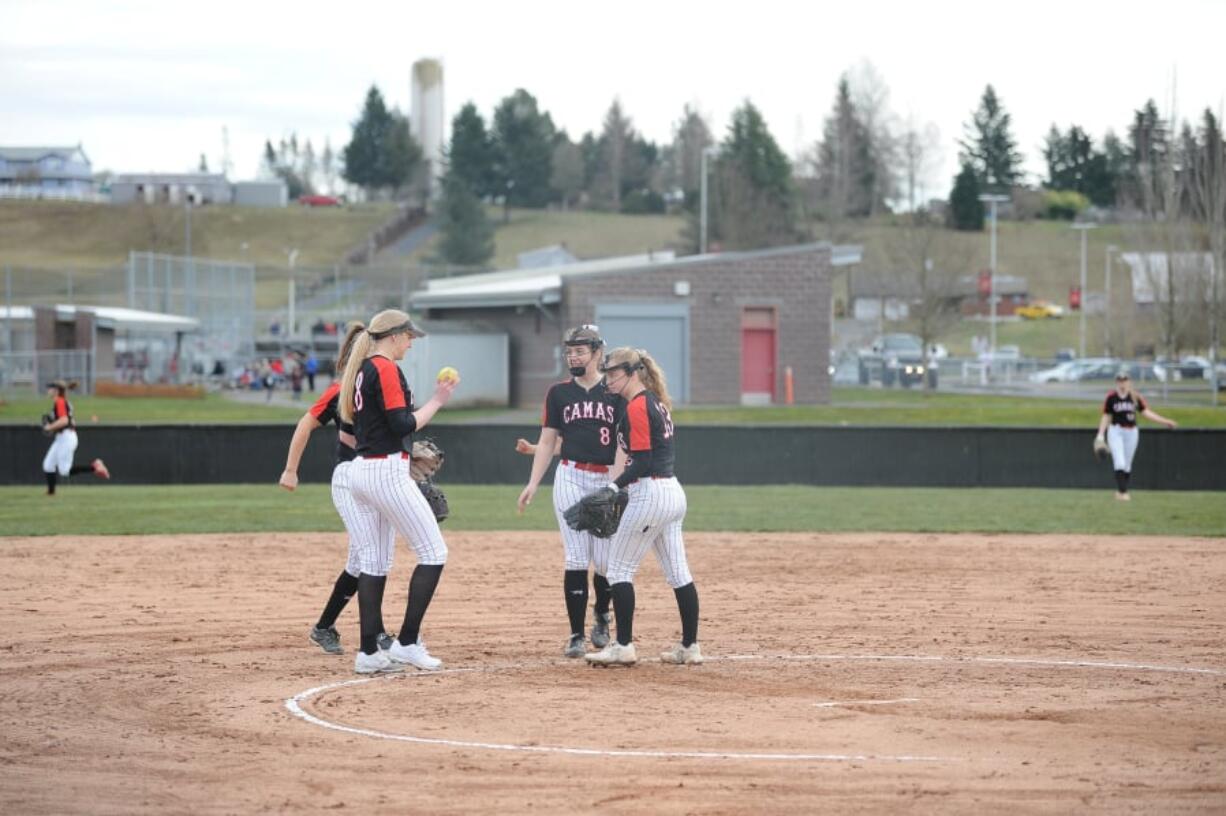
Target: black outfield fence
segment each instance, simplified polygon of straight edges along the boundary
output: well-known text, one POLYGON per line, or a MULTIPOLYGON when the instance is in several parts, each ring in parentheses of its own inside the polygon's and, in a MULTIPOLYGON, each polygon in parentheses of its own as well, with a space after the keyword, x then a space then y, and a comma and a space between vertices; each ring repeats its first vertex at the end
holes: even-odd
MULTIPOLYGON (((677 475, 688 484, 806 484, 832 486, 903 486, 1106 488, 1113 486, 1110 462, 1097 462, 1091 452, 1093 429, 737 426, 687 426, 678 431, 677 475)), ((117 484, 276 483, 282 470, 293 424, 269 425, 203 425, 87 426, 79 430, 78 464, 99 456, 105 459, 117 484)), ((1226 490, 1226 430, 1166 430, 1144 428, 1134 466, 1133 486, 1143 489, 1226 490)), ((534 426, 490 425, 437 425, 427 431, 447 453, 440 483, 519 484, 527 480, 532 459, 514 451, 515 440, 522 436, 535 441, 540 429, 534 426)), ((0 426, 0 485, 42 484, 41 464, 50 441, 34 427, 0 426)), ((328 482, 335 432, 321 429, 313 434, 299 471, 302 482, 328 482)))

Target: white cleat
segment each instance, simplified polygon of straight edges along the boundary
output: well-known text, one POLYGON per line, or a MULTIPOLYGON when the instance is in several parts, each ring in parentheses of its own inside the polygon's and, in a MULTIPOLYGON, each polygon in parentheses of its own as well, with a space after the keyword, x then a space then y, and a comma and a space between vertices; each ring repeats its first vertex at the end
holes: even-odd
POLYGON ((411 665, 421 670, 430 671, 441 669, 443 664, 441 660, 430 655, 425 646, 419 639, 417 643, 407 646, 401 645, 398 640, 394 641, 387 652, 388 657, 395 663, 411 665))
POLYGON ((632 666, 638 661, 634 644, 622 645, 615 640, 598 652, 585 654, 585 659, 593 666, 632 666))
POLYGON ((683 665, 700 664, 704 661, 698 642, 694 642, 688 648, 679 643, 660 654, 661 663, 683 665))
POLYGON ((373 654, 369 654, 359 651, 355 659, 355 673, 363 674, 393 673, 402 671, 404 667, 392 661, 384 651, 377 651, 373 654))

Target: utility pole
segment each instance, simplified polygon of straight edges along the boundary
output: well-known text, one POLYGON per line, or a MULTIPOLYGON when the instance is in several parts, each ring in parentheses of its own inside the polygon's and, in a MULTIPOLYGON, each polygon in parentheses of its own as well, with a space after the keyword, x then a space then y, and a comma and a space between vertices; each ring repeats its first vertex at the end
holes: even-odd
POLYGON ((1081 232, 1080 273, 1079 328, 1079 357, 1084 359, 1086 355, 1086 304, 1087 250, 1086 235, 1089 230, 1094 229, 1097 225, 1090 223, 1073 223, 1070 228, 1081 232))

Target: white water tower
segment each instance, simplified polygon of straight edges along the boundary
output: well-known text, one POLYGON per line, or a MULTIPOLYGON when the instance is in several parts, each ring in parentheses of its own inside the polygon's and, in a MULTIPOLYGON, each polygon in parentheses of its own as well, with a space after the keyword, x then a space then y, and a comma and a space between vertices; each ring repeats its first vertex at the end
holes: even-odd
POLYGON ((414 63, 412 67, 410 125, 412 134, 423 150, 423 157, 429 164, 429 173, 431 196, 437 196, 440 191, 440 180, 443 174, 443 162, 446 139, 446 124, 444 106, 443 66, 440 59, 422 59, 414 63))

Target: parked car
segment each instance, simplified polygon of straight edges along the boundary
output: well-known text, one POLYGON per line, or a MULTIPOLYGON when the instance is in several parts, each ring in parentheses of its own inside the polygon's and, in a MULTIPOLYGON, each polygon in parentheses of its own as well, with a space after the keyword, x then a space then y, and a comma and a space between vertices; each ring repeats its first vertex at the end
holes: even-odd
POLYGON ((905 387, 924 382, 926 377, 931 388, 937 387, 938 377, 938 364, 927 356, 918 337, 911 334, 888 334, 876 339, 870 348, 861 350, 859 357, 859 380, 861 384, 868 384, 875 378, 879 378, 883 386, 887 387, 897 383, 905 387))
POLYGON ((310 194, 312 195, 303 195, 298 198, 299 205, 314 207, 327 207, 340 206, 341 202, 338 198, 331 196, 310 194))
POLYGON ((1202 356, 1189 355, 1182 357, 1178 362, 1172 363, 1166 356, 1159 356, 1153 365, 1155 377, 1162 381, 1179 381, 1193 379, 1209 379, 1210 361, 1202 356))
POLYGON ((1095 358, 1081 361, 1085 363, 1076 373, 1075 381, 1081 382, 1099 380, 1113 380, 1120 369, 1120 361, 1112 358, 1095 358))
POLYGON ((1071 361, 1077 359, 1077 355, 1076 350, 1069 348, 1062 348, 1057 350, 1054 359, 1058 362, 1062 362, 1071 361))
POLYGON ((1015 308, 1014 313, 1022 318, 1035 320, 1039 319, 1054 318, 1058 318, 1064 316, 1064 309, 1057 305, 1041 300, 1015 308))
POLYGON ((1033 372, 1029 377, 1030 381, 1036 383, 1069 382, 1074 380, 1076 372, 1083 365, 1078 361, 1064 361, 1053 367, 1033 372))

